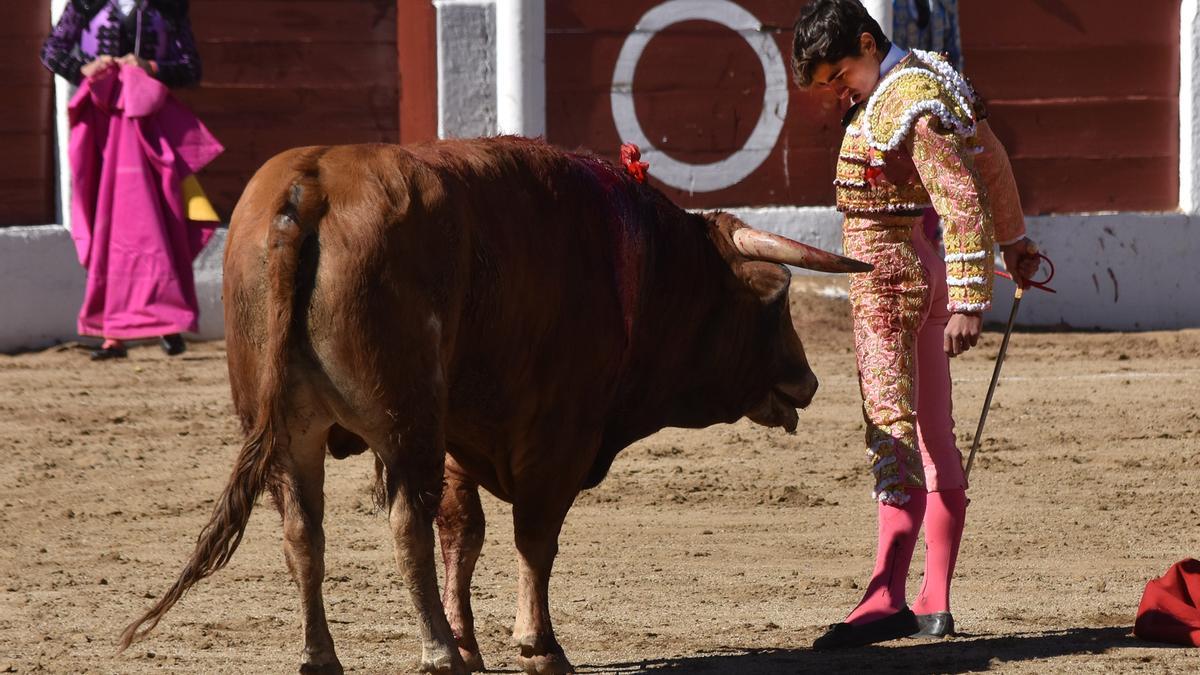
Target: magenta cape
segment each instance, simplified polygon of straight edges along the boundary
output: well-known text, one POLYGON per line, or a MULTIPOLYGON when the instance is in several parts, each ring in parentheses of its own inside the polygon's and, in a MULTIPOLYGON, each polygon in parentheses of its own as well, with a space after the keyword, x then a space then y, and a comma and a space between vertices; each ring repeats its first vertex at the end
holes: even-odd
POLYGON ((187 221, 180 183, 211 161, 224 150, 208 129, 159 82, 138 68, 124 65, 119 72, 83 83, 68 108, 71 127, 69 152, 72 169, 72 235, 81 264, 88 270, 85 295, 78 319, 79 334, 130 339, 193 331, 197 328, 198 307, 192 269, 193 261, 214 231, 187 221))

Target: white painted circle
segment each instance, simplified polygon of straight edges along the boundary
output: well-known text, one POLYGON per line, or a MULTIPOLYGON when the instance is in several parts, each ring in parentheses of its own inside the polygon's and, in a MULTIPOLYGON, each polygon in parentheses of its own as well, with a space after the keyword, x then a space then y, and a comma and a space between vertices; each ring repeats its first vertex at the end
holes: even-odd
POLYGON ((621 141, 637 143, 643 149, 643 159, 650 163, 653 176, 670 186, 690 192, 710 192, 735 185, 755 171, 768 157, 778 140, 787 112, 788 100, 787 75, 782 56, 773 37, 760 29, 762 24, 749 12, 730 0, 670 0, 647 11, 627 38, 618 57, 612 80, 611 99, 612 113, 621 141), (671 25, 687 20, 703 20, 720 24, 739 33, 758 56, 764 72, 765 88, 762 112, 752 133, 742 148, 723 160, 707 164, 691 164, 674 159, 657 148, 640 127, 633 100, 633 80, 638 62, 646 46, 659 31, 671 25))

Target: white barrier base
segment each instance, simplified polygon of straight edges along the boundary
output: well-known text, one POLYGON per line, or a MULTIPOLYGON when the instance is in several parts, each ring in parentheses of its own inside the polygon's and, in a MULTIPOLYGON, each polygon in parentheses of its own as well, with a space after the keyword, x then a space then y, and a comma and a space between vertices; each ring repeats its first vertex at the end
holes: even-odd
MULTIPOLYGON (((1118 213, 1041 216, 1027 218, 1029 234, 1058 267, 1052 286, 1057 294, 1030 291, 1020 308, 1019 325, 1084 329, 1125 330, 1152 330, 1200 327, 1200 267, 1195 262, 1200 256, 1200 217, 1180 214, 1118 213)), ((775 232, 833 251, 841 251, 841 215, 831 208, 746 208, 729 210, 753 226, 775 232)), ((1007 321, 1014 287, 1007 280, 997 279, 994 306, 987 318, 992 321, 1007 321)))
MULTIPOLYGON (((44 348, 61 342, 79 339, 76 329, 76 319, 84 294, 85 273, 77 261, 74 245, 67 230, 60 225, 0 227, 0 353, 44 348)), ((221 338, 224 330, 221 300, 221 267, 226 230, 220 229, 197 259, 194 266, 200 309, 199 337, 203 339, 221 338)))
MULTIPOLYGON (((1028 220, 1030 234, 1057 264, 1056 295, 1031 291, 1021 309, 1019 324, 1028 326, 1116 330, 1152 330, 1200 327, 1200 235, 1197 218, 1179 214, 1125 214, 1039 216, 1028 220)), ((60 225, 0 228, 0 353, 36 349, 78 338, 74 324, 84 288, 84 274, 76 259, 69 233, 60 225)), ((841 251, 840 213, 828 208, 748 208, 730 210, 753 226, 772 231, 833 251, 841 251)), ((221 338, 224 329, 221 299, 221 266, 226 230, 221 229, 197 259, 194 266, 201 311, 199 338, 221 338)), ((1011 301, 1012 284, 998 279, 995 305, 987 317, 993 321, 1006 321, 1011 301)))

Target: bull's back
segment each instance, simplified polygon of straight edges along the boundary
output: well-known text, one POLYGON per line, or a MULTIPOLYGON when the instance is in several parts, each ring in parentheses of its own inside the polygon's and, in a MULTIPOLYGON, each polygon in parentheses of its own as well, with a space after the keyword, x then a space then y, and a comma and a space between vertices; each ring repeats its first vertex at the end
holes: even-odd
POLYGON ((517 434, 548 417, 569 415, 601 416, 625 343, 622 314, 614 287, 613 230, 596 190, 582 182, 566 155, 543 144, 501 139, 434 143, 404 148, 384 145, 316 147, 286 151, 268 161, 252 178, 234 211, 227 243, 225 287, 227 339, 235 402, 249 393, 266 335, 268 233, 298 180, 307 176, 319 187, 325 205, 313 226, 317 242, 309 301, 305 303, 303 338, 311 343, 324 371, 355 369, 346 351, 359 352, 363 362, 378 362, 391 372, 380 377, 403 378, 414 365, 411 342, 429 338, 428 327, 435 320, 450 393, 449 409, 462 444, 517 434))

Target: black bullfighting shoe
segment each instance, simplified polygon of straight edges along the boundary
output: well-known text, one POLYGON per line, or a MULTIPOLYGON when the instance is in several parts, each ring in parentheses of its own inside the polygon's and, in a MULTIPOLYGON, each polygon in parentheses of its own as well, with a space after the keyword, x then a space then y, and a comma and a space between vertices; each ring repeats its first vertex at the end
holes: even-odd
POLYGON ((831 625, 828 631, 814 642, 813 650, 831 650, 862 646, 866 645, 910 636, 919 630, 917 616, 906 607, 895 614, 870 622, 858 625, 841 623, 831 625))
POLYGON ((162 336, 160 341, 160 345, 164 352, 169 356, 175 356, 186 352, 186 344, 179 333, 162 336))
POLYGON ((115 345, 111 346, 98 348, 90 352, 90 359, 94 361, 99 361, 124 358, 127 358, 127 349, 122 345, 115 345))
POLYGON ((916 618, 919 630, 912 634, 911 637, 918 638, 942 638, 955 635, 955 626, 952 614, 948 611, 929 614, 917 614, 916 618))

